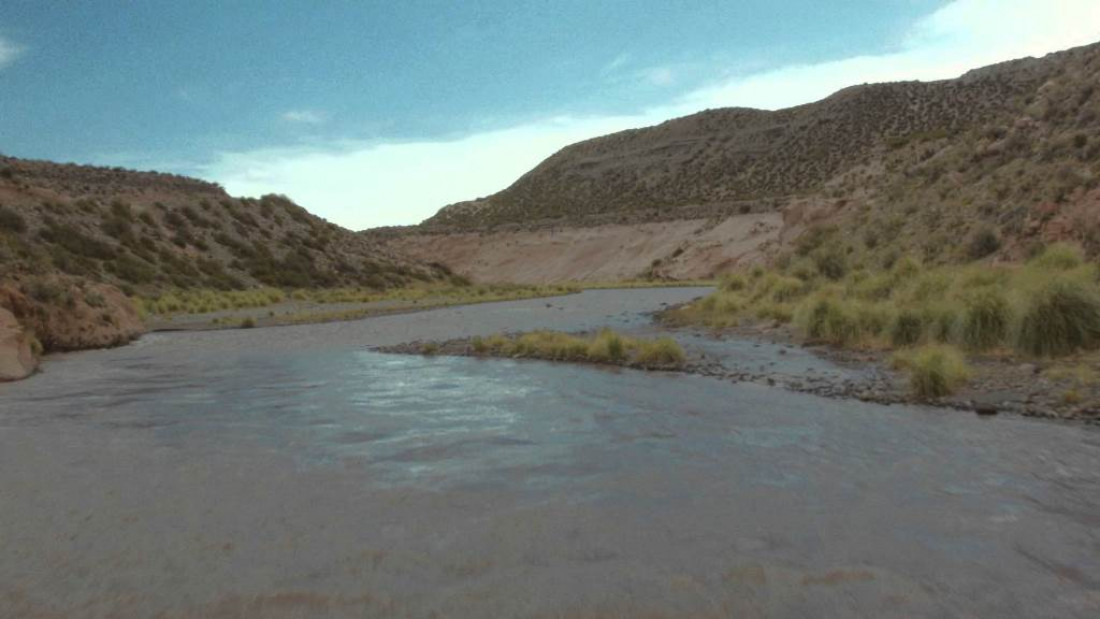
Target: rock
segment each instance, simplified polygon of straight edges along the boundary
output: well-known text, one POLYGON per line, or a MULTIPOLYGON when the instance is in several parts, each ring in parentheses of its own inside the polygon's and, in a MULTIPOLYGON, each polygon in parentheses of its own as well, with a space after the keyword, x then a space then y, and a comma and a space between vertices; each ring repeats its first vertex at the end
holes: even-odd
POLYGON ((37 369, 38 360, 32 345, 32 338, 22 327, 11 312, 4 308, 0 308, 0 381, 9 381, 20 380, 30 375, 37 369))
POLYGON ((973 403, 973 409, 976 414, 980 416, 990 416, 997 415, 999 411, 995 405, 987 403, 973 403))

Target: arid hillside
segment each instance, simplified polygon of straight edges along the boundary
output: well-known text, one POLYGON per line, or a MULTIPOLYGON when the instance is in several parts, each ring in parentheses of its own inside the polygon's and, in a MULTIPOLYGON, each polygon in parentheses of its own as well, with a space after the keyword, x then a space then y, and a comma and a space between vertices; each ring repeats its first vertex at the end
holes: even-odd
MULTIPOLYGON (((1075 240, 1094 254, 1100 247, 1100 43, 1035 59, 1018 60, 976 70, 954 80, 853 86, 817 103, 774 112, 740 109, 710 110, 652 127, 622 132, 572 145, 556 153, 504 191, 484 199, 448 206, 416 228, 386 234, 399 238, 388 242, 418 255, 449 255, 449 235, 479 233, 485 250, 448 264, 460 272, 493 277, 485 261, 502 264, 541 253, 526 243, 522 254, 502 258, 498 239, 509 242, 524 231, 691 220, 707 230, 722 224, 743 237, 757 214, 775 213, 784 221, 778 234, 760 235, 760 247, 742 253, 747 260, 774 254, 809 227, 835 225, 875 253, 914 252, 931 261, 948 261, 994 252, 1013 259, 1050 240, 1075 240)), ((729 265, 729 255, 709 260, 690 250, 697 244, 688 236, 677 240, 677 255, 653 253, 642 263, 663 265, 665 270, 699 276, 729 265)))
POLYGON ((394 254, 363 237, 320 219, 281 195, 252 199, 233 198, 217 185, 174 175, 13 159, 0 156, 0 262, 8 273, 38 274, 56 272, 131 288, 162 287, 238 289, 259 284, 288 287, 364 286, 382 288, 438 276, 437 270, 394 254))
POLYGON ((116 345, 136 337, 144 328, 128 296, 174 289, 240 290, 260 286, 287 288, 321 288, 348 286, 381 290, 448 276, 444 269, 404 258, 368 239, 318 218, 280 195, 253 199, 232 198, 218 185, 180 176, 0 157, 0 312, 0 349, 0 378, 17 377, 30 369, 24 362, 32 348, 66 350, 116 345))

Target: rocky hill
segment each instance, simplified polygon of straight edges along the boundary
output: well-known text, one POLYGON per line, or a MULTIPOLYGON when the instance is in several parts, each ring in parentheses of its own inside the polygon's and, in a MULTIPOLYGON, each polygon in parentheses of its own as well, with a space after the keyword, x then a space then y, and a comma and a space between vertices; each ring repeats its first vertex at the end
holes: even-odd
MULTIPOLYGON (((808 226, 835 224, 876 251, 916 251, 933 260, 955 260, 975 236, 998 239, 995 250, 1010 258, 1050 238, 1070 237, 1097 252, 1100 209, 1100 43, 1035 59, 1023 59, 979 69, 952 80, 853 86, 815 103, 775 112, 743 109, 710 110, 648 128, 620 132, 565 147, 500 193, 480 200, 451 205, 390 244, 421 255, 430 244, 459 271, 481 277, 507 276, 523 254, 539 254, 549 229, 557 229, 559 241, 576 229, 607 229, 616 240, 621 226, 654 239, 653 251, 631 251, 625 236, 622 245, 636 275, 702 276, 744 260, 758 260, 787 245, 808 226), (694 221, 701 235, 662 236, 654 222, 694 221), (722 241, 708 232, 724 222, 740 250, 721 251, 722 241), (470 251, 470 233, 502 235, 470 251), (502 244, 519 248, 515 257, 499 250, 502 244), (454 242, 424 239, 440 235, 454 242), (746 250, 749 236, 759 241, 746 250)), ((582 260, 561 271, 584 278, 595 271, 582 260)), ((616 260, 606 248, 599 259, 616 260)))
POLYGON ((349 286, 383 289, 446 277, 444 269, 405 258, 371 240, 320 219, 281 195, 256 199, 232 198, 218 185, 174 175, 16 159, 0 156, 0 342, 8 343, 0 353, 0 378, 17 376, 33 344, 48 351, 107 346, 127 342, 142 331, 142 325, 127 295, 165 290, 205 288, 231 290, 263 286, 306 288, 349 286))
POLYGON ((33 161, 0 157, 0 262, 7 273, 63 273, 129 288, 162 287, 238 289, 258 285, 305 288, 350 285, 384 288, 437 277, 439 270, 411 260, 311 214, 285 197, 269 195, 259 199, 232 198, 218 185, 175 175, 33 161))

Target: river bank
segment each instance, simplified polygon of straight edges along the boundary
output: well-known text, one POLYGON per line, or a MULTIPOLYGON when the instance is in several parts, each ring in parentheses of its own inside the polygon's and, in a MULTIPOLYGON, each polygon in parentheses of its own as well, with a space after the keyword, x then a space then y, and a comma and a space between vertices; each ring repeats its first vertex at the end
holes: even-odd
MULTIPOLYGON (((623 336, 649 338, 672 337, 681 345, 686 355, 681 363, 642 365, 628 357, 618 360, 555 359, 533 353, 485 348, 481 335, 437 341, 420 339, 374 349, 388 354, 445 355, 480 358, 532 359, 655 370, 717 378, 732 382, 754 383, 827 398, 856 400, 886 405, 925 405, 971 412, 981 415, 1011 414, 1047 419, 1100 424, 1100 394, 1095 394, 1093 384, 1084 384, 1075 372, 1062 370, 1096 362, 1093 358, 1021 362, 1010 357, 985 356, 972 359, 974 374, 966 386, 953 396, 923 399, 912 392, 906 375, 892 367, 890 352, 845 350, 821 345, 803 345, 789 329, 782 327, 747 327, 716 332, 651 325, 636 325, 623 336), (1079 399, 1066 399, 1067 392, 1084 393, 1079 399)), ((571 335, 593 337, 596 332, 579 332, 571 335)), ((509 333, 498 337, 518 338, 522 333, 509 333)))

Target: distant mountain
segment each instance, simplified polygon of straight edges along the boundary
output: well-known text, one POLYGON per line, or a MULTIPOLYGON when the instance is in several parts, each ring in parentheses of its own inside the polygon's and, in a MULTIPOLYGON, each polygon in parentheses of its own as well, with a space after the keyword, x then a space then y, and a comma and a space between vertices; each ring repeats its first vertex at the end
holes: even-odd
POLYGON ((0 157, 0 261, 5 275, 61 273, 134 290, 169 287, 236 289, 260 285, 311 288, 349 285, 385 288, 438 277, 441 271, 386 250, 370 240, 314 216, 285 197, 269 195, 259 199, 233 198, 217 185, 181 176, 0 157))

